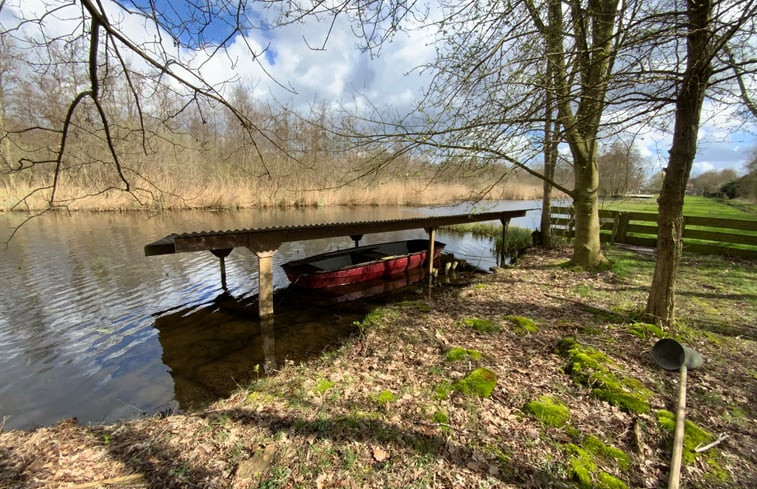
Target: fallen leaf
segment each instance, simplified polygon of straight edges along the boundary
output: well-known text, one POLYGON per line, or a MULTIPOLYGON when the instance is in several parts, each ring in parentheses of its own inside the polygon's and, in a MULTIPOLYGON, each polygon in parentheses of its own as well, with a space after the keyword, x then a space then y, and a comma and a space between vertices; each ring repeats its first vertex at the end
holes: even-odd
POLYGON ((374 459, 378 462, 382 462, 390 458, 390 453, 380 447, 373 447, 372 450, 372 454, 374 459))

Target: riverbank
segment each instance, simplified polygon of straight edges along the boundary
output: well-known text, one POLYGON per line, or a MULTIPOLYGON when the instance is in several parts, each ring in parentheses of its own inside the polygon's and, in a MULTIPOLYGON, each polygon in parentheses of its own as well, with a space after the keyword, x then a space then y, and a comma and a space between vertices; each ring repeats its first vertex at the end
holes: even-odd
MULTIPOLYGON (((437 205, 482 200, 540 200, 542 193, 541 183, 507 183, 482 193, 473 185, 419 181, 364 182, 331 187, 289 188, 282 182, 267 184, 256 179, 229 181, 206 181, 200 185, 188 183, 184 186, 173 190, 155 183, 141 187, 137 186, 130 192, 119 190, 102 190, 98 187, 86 188, 75 186, 62 188, 56 195, 56 206, 71 211, 127 211, 142 210, 155 211, 178 210, 229 210, 233 209, 311 207, 369 205, 382 206, 408 206, 437 205)), ((10 188, 0 188, 0 211, 19 210, 41 211, 49 208, 50 190, 38 190, 33 186, 20 184, 10 188)))
MULTIPOLYGON (((277 375, 261 379, 197 413, 146 418, 107 426, 83 426, 71 420, 30 432, 0 433, 0 487, 105 487, 108 482, 128 487, 603 487, 664 487, 670 456, 669 411, 675 411, 678 375, 658 369, 650 358, 651 347, 663 332, 634 320, 644 302, 654 263, 651 258, 619 249, 610 249, 611 268, 597 274, 564 268, 571 250, 531 251, 514 266, 490 275, 470 276, 467 286, 435 288, 432 297, 390 305, 373 312, 361 322, 361 335, 301 366, 286 363, 277 375)), ((685 256, 679 283, 679 327, 669 333, 704 354, 705 368, 690 372, 688 419, 702 430, 690 428, 682 477, 688 487, 748 487, 757 476, 757 437, 752 399, 757 398, 756 263, 712 257, 685 256), (729 436, 701 454, 692 449, 714 442, 721 433, 729 436)))

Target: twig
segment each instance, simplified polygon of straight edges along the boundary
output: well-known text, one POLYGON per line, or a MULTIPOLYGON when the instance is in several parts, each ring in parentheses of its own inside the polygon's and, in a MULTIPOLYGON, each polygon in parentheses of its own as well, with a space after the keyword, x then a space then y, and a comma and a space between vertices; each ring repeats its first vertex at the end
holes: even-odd
POLYGON ((434 423, 430 423, 426 422, 416 421, 415 424, 423 426, 434 427, 445 427, 451 429, 460 433, 467 433, 467 430, 450 425, 446 423, 440 423, 442 422, 434 423))
POLYGON ((714 441, 706 445, 702 446, 701 443, 694 449, 694 452, 699 453, 703 452, 712 448, 718 445, 729 437, 729 434, 723 433, 714 441))

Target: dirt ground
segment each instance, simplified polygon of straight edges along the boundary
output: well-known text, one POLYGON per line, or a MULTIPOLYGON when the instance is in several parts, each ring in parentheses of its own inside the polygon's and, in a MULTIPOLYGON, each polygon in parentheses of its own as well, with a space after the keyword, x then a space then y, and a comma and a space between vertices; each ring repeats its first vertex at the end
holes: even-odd
POLYGON ((660 336, 672 335, 704 354, 705 366, 688 374, 688 417, 693 445, 686 448, 681 488, 752 487, 757 477, 757 433, 753 403, 757 396, 757 367, 754 362, 757 318, 757 267, 754 263, 691 259, 684 263, 678 294, 680 324, 674 331, 658 332, 635 321, 645 301, 653 259, 621 249, 608 252, 614 266, 594 274, 564 267, 570 250, 530 251, 514 266, 489 275, 469 275, 459 285, 434 287, 430 297, 420 289, 416 300, 386 305, 362 320, 360 335, 304 364, 287 364, 277 373, 197 412, 139 419, 106 426, 84 426, 71 419, 29 432, 0 432, 0 488, 85 487, 329 488, 386 487, 653 488, 666 486, 673 434, 664 426, 662 410, 675 411, 679 375, 658 368, 649 353, 660 336), (632 409, 599 389, 612 373, 630 397, 641 393, 641 406, 632 409), (739 288, 728 288, 728 273, 739 274, 739 288), (476 390, 493 378, 497 382, 490 394, 476 390), (566 338, 572 339, 573 357, 566 353, 566 338), (716 442, 701 453, 693 449, 716 442))

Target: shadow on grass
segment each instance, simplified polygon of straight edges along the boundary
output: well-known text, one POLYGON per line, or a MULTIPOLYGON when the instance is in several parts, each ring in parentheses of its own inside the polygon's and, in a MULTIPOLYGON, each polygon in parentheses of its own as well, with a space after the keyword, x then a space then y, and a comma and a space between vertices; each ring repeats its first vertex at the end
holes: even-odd
MULTIPOLYGON (((178 447, 173 447, 165 442, 171 435, 165 432, 154 433, 141 430, 138 425, 130 424, 125 424, 117 435, 113 435, 107 446, 108 451, 113 459, 121 461, 131 473, 138 473, 143 475, 143 481, 134 483, 131 487, 170 488, 208 487, 208 481, 219 478, 222 474, 194 463, 192 459, 178 447)), ((87 429, 99 439, 103 440, 110 436, 110 431, 106 427, 94 426, 87 429)))
MULTIPOLYGON (((444 460, 449 463, 458 466, 461 470, 479 473, 483 478, 494 477, 506 483, 517 484, 522 487, 542 487, 522 484, 529 482, 539 481, 546 482, 548 487, 555 487, 554 475, 529 465, 510 461, 492 475, 490 471, 491 464, 500 464, 493 453, 470 448, 455 441, 453 436, 447 437, 428 433, 427 430, 414 429, 371 418, 351 416, 335 416, 317 419, 309 419, 301 416, 283 415, 239 409, 231 409, 214 412, 211 416, 226 416, 235 422, 248 425, 253 424, 259 428, 265 428, 272 437, 285 432, 289 439, 296 437, 337 442, 357 442, 369 445, 373 444, 411 450, 421 455, 444 460), (483 466, 470 463, 474 460, 491 460, 491 463, 483 466)), ((378 461, 373 467, 379 471, 385 465, 378 461)))

